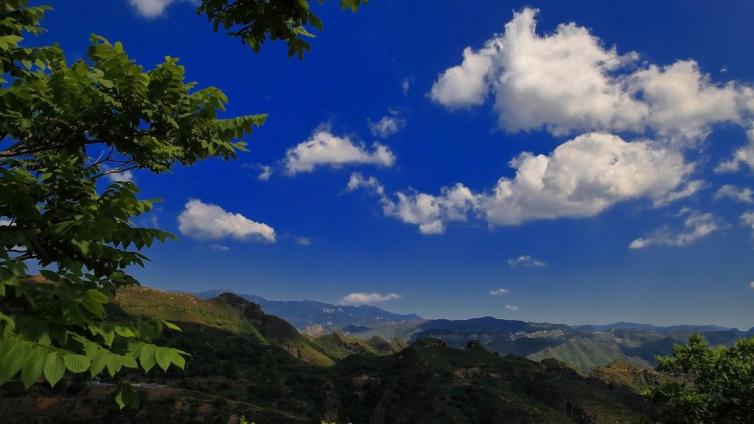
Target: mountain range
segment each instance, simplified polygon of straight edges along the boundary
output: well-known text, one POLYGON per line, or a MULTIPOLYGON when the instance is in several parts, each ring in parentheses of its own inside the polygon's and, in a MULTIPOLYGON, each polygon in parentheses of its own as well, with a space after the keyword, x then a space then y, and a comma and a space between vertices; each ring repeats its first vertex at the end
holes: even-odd
MULTIPOLYGON (((377 337, 387 340, 397 338, 410 342, 428 338, 441 339, 451 347, 462 348, 474 340, 493 352, 529 357, 534 360, 556 359, 583 373, 588 373, 592 370, 618 360, 638 367, 649 368, 656 365, 655 355, 670 355, 674 344, 686 342, 691 334, 700 333, 713 345, 731 345, 740 338, 754 336, 754 328, 745 331, 713 325, 685 325, 663 326, 626 322, 601 325, 585 325, 571 326, 563 324, 540 323, 484 317, 463 320, 425 319, 415 314, 396 314, 374 306, 345 306, 312 301, 274 301, 253 295, 239 294, 243 298, 258 304, 267 312, 285 319, 304 333, 317 336, 334 332, 362 339, 377 337)), ((197 293, 199 298, 208 298, 218 295, 223 289, 197 293)))
MULTIPOLYGON (((247 294, 237 294, 245 299, 261 306, 263 310, 270 314, 283 318, 304 333, 316 336, 343 329, 363 332, 372 327, 387 324, 424 321, 421 317, 415 314, 396 314, 374 306, 366 305, 338 305, 308 300, 283 301, 269 300, 259 296, 247 294)), ((210 299, 230 290, 214 289, 195 293, 192 293, 201 299, 210 299)))

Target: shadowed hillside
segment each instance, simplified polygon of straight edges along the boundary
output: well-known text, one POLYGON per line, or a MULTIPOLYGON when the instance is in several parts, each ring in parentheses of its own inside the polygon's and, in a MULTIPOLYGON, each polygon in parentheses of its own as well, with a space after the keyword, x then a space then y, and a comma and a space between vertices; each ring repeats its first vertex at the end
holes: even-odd
POLYGON ((629 391, 611 388, 609 384, 583 377, 556 361, 534 362, 524 358, 494 354, 475 341, 463 349, 456 349, 437 339, 421 339, 409 347, 397 339, 390 342, 377 336, 366 340, 338 333, 318 338, 301 335, 286 321, 264 313, 258 305, 228 293, 209 300, 143 288, 130 288, 119 292, 113 314, 120 319, 147 317, 174 320, 184 331, 166 333, 160 342, 192 353, 184 371, 172 369, 166 374, 153 370, 148 376, 132 371, 124 375, 144 396, 142 410, 118 412, 110 396, 115 388, 108 379, 93 384, 83 374, 67 379, 54 390, 38 384, 26 395, 11 383, 0 392, 0 409, 14 413, 2 416, 1 422, 53 422, 44 417, 55 417, 55 422, 237 422, 241 414, 258 423, 318 423, 322 420, 340 423, 542 423, 639 422, 647 413, 644 400, 629 391))

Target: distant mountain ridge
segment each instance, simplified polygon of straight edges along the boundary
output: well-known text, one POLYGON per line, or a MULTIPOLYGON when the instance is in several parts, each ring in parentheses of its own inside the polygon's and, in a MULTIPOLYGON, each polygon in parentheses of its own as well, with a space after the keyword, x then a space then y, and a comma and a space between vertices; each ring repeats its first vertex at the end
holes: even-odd
MULTIPOLYGON (((414 343, 427 338, 441 339, 451 347, 463 348, 472 340, 495 352, 523 356, 533 360, 556 359, 584 373, 618 360, 644 368, 656 365, 656 355, 669 355, 675 343, 685 343, 690 335, 700 333, 711 345, 730 345, 741 338, 754 336, 754 328, 744 331, 713 325, 685 325, 661 326, 629 322, 594 325, 574 325, 540 323, 484 317, 461 320, 437 319, 424 319, 415 314, 395 314, 373 306, 345 306, 313 301, 274 301, 253 295, 238 295, 260 305, 265 312, 281 317, 307 335, 318 336, 339 332, 344 336, 355 337, 367 340, 377 337, 387 340, 398 338, 414 343)), ((226 290, 214 290, 196 294, 201 298, 212 298, 226 290)))
MULTIPOLYGON (((338 305, 309 300, 293 301, 286 301, 270 300, 256 295, 236 293, 240 297, 260 305, 266 313, 283 318, 300 330, 312 335, 320 335, 343 329, 345 327, 368 328, 389 323, 400 323, 410 321, 423 322, 425 320, 417 314, 400 314, 387 311, 381 308, 369 305, 352 306, 348 305, 338 305)), ((202 299, 209 299, 231 290, 214 289, 193 294, 202 299)))
POLYGON ((735 328, 732 328, 714 325, 686 325, 658 326, 654 325, 629 322, 617 322, 615 323, 600 325, 585 325, 573 326, 573 328, 582 331, 603 331, 623 329, 629 329, 649 331, 658 333, 667 334, 679 331, 704 333, 718 331, 739 331, 735 328))

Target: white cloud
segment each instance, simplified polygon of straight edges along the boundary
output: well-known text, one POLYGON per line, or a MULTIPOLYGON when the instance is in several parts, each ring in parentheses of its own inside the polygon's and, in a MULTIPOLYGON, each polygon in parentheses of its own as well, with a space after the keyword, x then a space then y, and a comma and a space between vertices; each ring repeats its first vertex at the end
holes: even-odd
POLYGON ((683 227, 678 231, 673 231, 666 226, 658 229, 649 235, 644 237, 633 240, 629 245, 629 249, 639 249, 651 246, 658 245, 681 247, 689 245, 703 238, 720 229, 720 226, 713 215, 709 213, 701 213, 693 211, 685 211, 681 213, 688 215, 683 222, 683 227))
POLYGON ((396 193, 397 202, 385 193, 378 181, 366 185, 361 176, 349 184, 353 189, 376 185, 381 188, 376 192, 380 198, 385 215, 397 218, 404 222, 418 225, 421 233, 428 234, 443 233, 447 221, 465 221, 470 215, 479 216, 493 226, 516 225, 527 221, 568 217, 587 217, 596 215, 617 203, 633 199, 648 198, 654 202, 665 201, 683 182, 693 169, 677 151, 660 147, 649 141, 627 142, 616 136, 602 133, 590 133, 575 138, 560 145, 549 155, 522 153, 509 164, 517 170, 514 178, 501 177, 490 192, 474 193, 461 183, 443 188, 438 196, 418 192, 396 193))
POLYGON ((743 123, 742 114, 751 112, 752 89, 732 83, 717 84, 699 70, 697 63, 692 60, 679 61, 667 66, 640 66, 637 53, 619 54, 616 48, 608 48, 586 28, 572 23, 560 24, 552 34, 540 35, 536 32, 536 9, 526 8, 514 15, 502 34, 491 37, 480 50, 464 49, 462 63, 448 69, 439 76, 429 95, 438 103, 450 108, 481 105, 490 94, 495 96, 494 108, 498 112, 500 125, 510 132, 543 128, 558 136, 587 131, 651 131, 666 141, 695 142, 707 136, 712 124, 720 122, 743 123))
POLYGON ((366 190, 379 197, 385 215, 394 217, 404 222, 417 225, 421 234, 440 234, 444 232, 445 228, 444 222, 454 220, 461 221, 466 220, 468 211, 473 207, 474 197, 469 189, 460 184, 450 188, 444 188, 439 196, 435 196, 423 193, 412 192, 404 193, 396 193, 397 201, 386 195, 383 185, 374 177, 365 178, 360 173, 353 173, 350 178, 346 189, 350 192, 360 189, 366 190))
POLYGON ((447 107, 461 107, 482 104, 487 96, 488 88, 488 75, 493 68, 492 57, 493 47, 488 47, 478 54, 467 47, 463 52, 463 62, 459 65, 448 69, 440 75, 431 90, 430 97, 435 101, 447 107))
POLYGON ((409 78, 404 78, 402 82, 401 83, 401 89, 405 97, 406 96, 407 96, 409 92, 412 80, 409 78))
POLYGON ((154 18, 162 15, 169 5, 177 1, 193 2, 196 3, 196 0, 129 0, 129 2, 136 10, 142 16, 149 18, 154 18))
POLYGON ((202 240, 215 240, 225 238, 231 238, 241 240, 259 239, 269 242, 276 242, 275 230, 266 224, 253 221, 238 213, 230 213, 216 205, 204 203, 200 200, 192 199, 187 202, 184 209, 178 217, 180 231, 183 235, 202 240))
POLYGON ((226 252, 231 250, 230 247, 227 246, 222 244, 212 244, 210 247, 212 250, 220 252, 226 252))
POLYGON ((12 224, 12 220, 8 218, 4 217, 0 217, 0 226, 11 226, 12 224))
POLYGON ((515 258, 509 258, 507 261, 509 267, 514 268, 518 267, 533 268, 543 268, 548 266, 544 261, 534 258, 529 255, 522 255, 515 258))
POLYGON ((506 309, 514 311, 518 311, 519 309, 519 307, 518 306, 506 304, 505 306, 505 310, 506 309))
POLYGON ((749 89, 741 88, 732 83, 717 85, 711 82, 709 75, 701 73, 697 63, 692 60, 684 60, 661 68, 655 65, 636 72, 631 76, 633 87, 637 93, 641 93, 649 111, 645 119, 646 124, 668 137, 683 140, 696 140, 706 138, 710 131, 709 125, 720 122, 741 123, 742 100, 750 95, 749 89))
POLYGON ((373 192, 380 196, 383 196, 385 191, 384 187, 376 178, 371 176, 366 179, 361 173, 355 172, 350 175, 349 181, 347 185, 346 190, 350 192, 360 189, 365 189, 373 192))
MULTIPOLYGON (((730 160, 722 162, 715 168, 715 172, 720 173, 736 172, 736 171, 740 170, 742 164, 747 166, 751 169, 754 169, 754 125, 747 130, 748 143, 741 147, 740 147, 733 152, 733 156, 730 160)), ((750 107, 754 110, 754 105, 750 107)))
POLYGON ((405 120, 399 116, 397 112, 393 110, 390 110, 388 115, 375 122, 369 122, 369 127, 372 134, 377 137, 385 138, 395 134, 401 130, 406 124, 405 120))
POLYGON ((753 281, 749 283, 749 287, 753 289, 754 289, 754 281, 753 281))
POLYGON ((705 187, 706 183, 702 180, 695 180, 687 183, 682 187, 676 190, 667 193, 665 196, 657 198, 653 200, 653 207, 659 207, 666 206, 671 203, 691 196, 695 194, 705 187))
POLYGON ((661 148, 648 141, 627 142, 616 136, 600 133, 591 133, 577 137, 558 146, 549 156, 524 153, 510 163, 516 170, 515 179, 501 178, 491 193, 481 195, 478 199, 479 209, 491 225, 512 225, 531 220, 594 216, 618 202, 645 197, 654 200, 663 199, 677 187, 692 170, 692 166, 686 164, 681 154, 671 150, 661 148))
POLYGON ((754 211, 750 211, 750 212, 743 213, 740 218, 741 222, 745 225, 751 228, 751 229, 754 233, 754 211))
POLYGON ((273 173, 272 168, 271 166, 264 165, 260 165, 260 172, 258 176, 257 177, 258 180, 263 181, 268 181, 273 173))
POLYGON ((754 202, 754 193, 749 187, 740 188, 730 184, 725 184, 718 190, 715 196, 716 199, 720 199, 727 198, 735 200, 741 202, 750 204, 754 202))
POLYGON ((134 176, 131 170, 126 170, 124 171, 108 173, 107 176, 112 182, 134 182, 134 176))
POLYGON ((473 209, 475 201, 475 197, 470 190, 461 184, 451 187, 443 188, 439 197, 423 193, 413 192, 404 193, 400 192, 396 194, 398 202, 383 201, 383 208, 386 215, 397 218, 406 223, 418 225, 421 234, 442 234, 445 230, 445 221, 465 221, 469 211, 473 209))
POLYGON ((502 296, 509 293, 509 290, 504 288, 498 288, 490 291, 490 294, 494 296, 502 296))
POLYGON ((387 167, 391 167, 395 161, 395 156, 387 146, 375 142, 371 152, 367 150, 365 146, 354 144, 348 136, 340 137, 334 135, 327 129, 319 129, 307 140, 287 150, 284 165, 288 174, 292 175, 303 172, 310 172, 319 166, 341 167, 345 165, 360 164, 370 164, 387 167))
POLYGON ((387 293, 383 294, 379 293, 350 293, 341 299, 340 303, 344 305, 353 305, 364 304, 379 303, 401 298, 397 293, 387 293))

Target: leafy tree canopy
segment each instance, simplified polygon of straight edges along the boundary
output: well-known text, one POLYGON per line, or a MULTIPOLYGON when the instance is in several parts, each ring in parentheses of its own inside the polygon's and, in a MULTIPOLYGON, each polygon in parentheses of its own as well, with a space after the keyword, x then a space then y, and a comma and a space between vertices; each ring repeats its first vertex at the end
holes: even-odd
POLYGON ((151 210, 154 201, 137 199, 138 187, 129 181, 106 183, 102 177, 136 168, 164 173, 175 164, 191 164, 208 157, 232 158, 246 146, 240 139, 265 120, 265 114, 227 119, 217 118, 227 100, 217 88, 195 89, 195 84, 184 81, 184 69, 170 56, 153 69, 145 70, 130 59, 121 45, 93 35, 86 59, 69 64, 59 46, 25 48, 19 45, 26 34, 38 34, 46 7, 26 7, 26 0, 4 0, 0 2, 0 61, 2 84, 0 91, 0 262, 0 384, 19 374, 26 388, 42 377, 54 386, 66 372, 115 375, 123 368, 184 367, 186 353, 151 343, 165 327, 178 329, 169 322, 119 322, 108 319, 105 307, 119 286, 137 283, 125 270, 131 265, 143 265, 147 258, 137 250, 173 236, 161 230, 136 226, 132 219, 151 210), (44 278, 32 278, 29 266, 41 273, 44 278))
MULTIPOLYGON (((310 49, 310 45, 305 39, 315 37, 306 27, 322 31, 323 23, 311 10, 311 1, 305 0, 202 0, 198 10, 209 18, 216 32, 222 26, 231 36, 235 36, 258 52, 266 39, 287 41, 289 57, 296 55, 300 58, 310 49)), ((341 8, 356 11, 360 5, 366 4, 368 0, 339 0, 341 8)), ((317 0, 321 4, 325 0, 317 0)))
POLYGON ((671 356, 657 358, 660 362, 659 369, 675 376, 676 380, 653 390, 651 396, 663 406, 664 423, 735 423, 754 422, 754 338, 739 340, 734 346, 727 348, 723 347, 711 348, 700 335, 693 335, 687 345, 676 345, 671 356))
MULTIPOLYGON (((171 56, 149 71, 131 60, 122 45, 93 35, 86 58, 68 64, 60 46, 22 47, 23 37, 43 32, 39 24, 48 7, 29 7, 26 0, 0 0, 0 385, 18 375, 26 388, 43 377, 53 387, 68 372, 116 376, 122 368, 163 369, 184 366, 188 353, 152 343, 165 329, 180 330, 177 326, 167 321, 120 322, 109 317, 106 308, 118 287, 139 283, 126 271, 129 266, 143 266, 148 259, 138 250, 174 236, 161 230, 136 226, 134 218, 149 212, 155 200, 139 200, 134 182, 103 178, 135 169, 164 173, 177 164, 189 165, 206 158, 232 159, 247 146, 242 139, 267 118, 262 114, 220 119, 228 98, 216 87, 197 89, 196 83, 186 82, 184 68, 171 56)), ((212 21, 216 30, 220 25, 257 51, 266 39, 287 41, 290 55, 302 56, 310 47, 303 38, 311 36, 305 26, 323 27, 306 0, 203 0, 198 9, 212 21)), ((135 403, 136 395, 124 385, 115 397, 120 406, 135 403)), ((354 10, 366 0, 341 0, 341 6, 354 10)))

